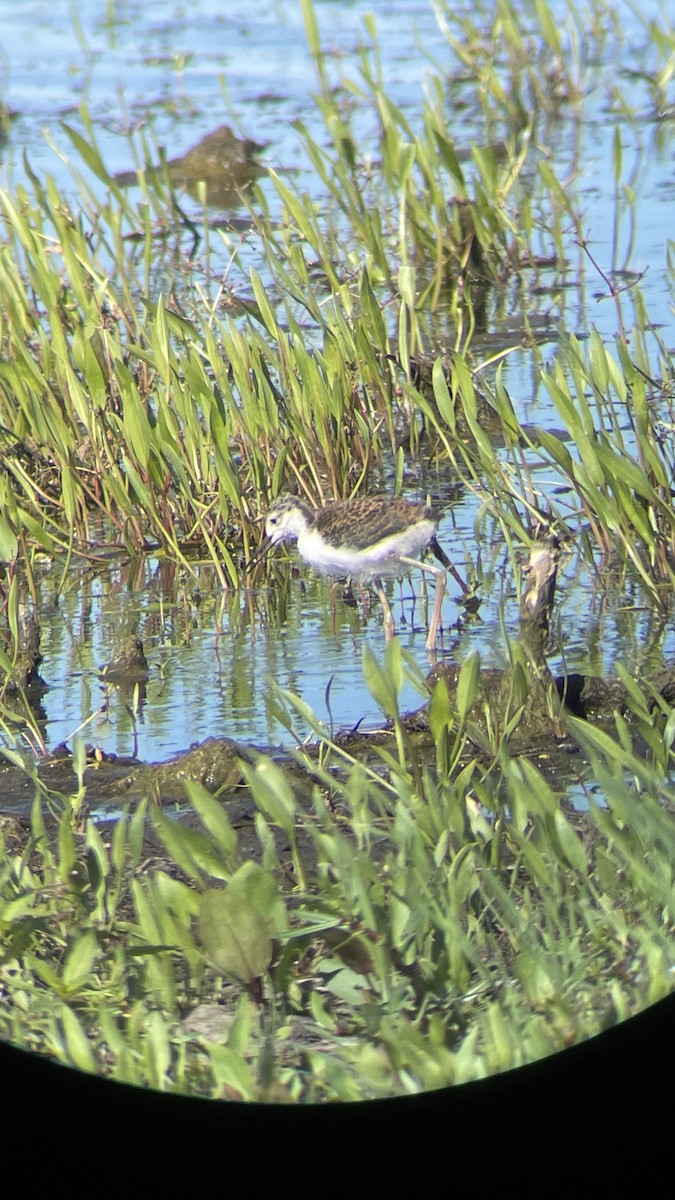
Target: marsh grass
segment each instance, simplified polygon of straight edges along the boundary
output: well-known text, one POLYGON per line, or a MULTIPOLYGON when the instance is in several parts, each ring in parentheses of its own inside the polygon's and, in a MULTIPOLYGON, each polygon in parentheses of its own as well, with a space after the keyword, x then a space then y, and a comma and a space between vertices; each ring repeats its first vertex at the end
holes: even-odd
MULTIPOLYGON (((9 670, 18 653, 18 608, 37 596, 34 573, 40 554, 64 564, 107 543, 129 556, 149 551, 190 571, 196 555, 211 561, 222 589, 238 589, 268 499, 289 488, 317 501, 405 483, 413 463, 435 463, 481 498, 476 537, 490 524, 510 546, 529 541, 539 516, 575 538, 588 572, 615 559, 665 609, 673 583, 673 375, 667 351, 650 332, 638 288, 634 289, 635 325, 629 328, 614 280, 603 276, 620 334, 611 351, 593 331, 585 345, 565 332, 540 376, 564 432, 524 427, 498 364, 517 344, 509 340, 482 359, 477 348, 490 306, 509 280, 563 283, 571 271, 568 230, 584 245, 578 194, 542 151, 564 121, 579 121, 585 85, 616 34, 596 6, 585 24, 571 5, 562 28, 546 5, 439 6, 450 54, 431 79, 421 119, 415 126, 388 96, 370 20, 357 78, 335 87, 309 0, 303 6, 326 137, 297 129, 322 193, 318 200, 273 171, 251 198, 245 233, 187 221, 170 178, 143 168, 135 199, 108 174, 86 111, 80 113, 84 133, 67 127, 69 187, 26 169, 27 183, 0 195, 0 539, 9 670), (468 97, 485 137, 464 147, 448 119, 448 105, 468 97), (364 113, 377 129, 372 155, 360 153, 364 113), (499 436, 482 427, 481 397, 494 411, 499 436), (418 385, 418 363, 431 364, 431 390, 418 385), (193 294, 185 284, 185 245, 193 256, 193 294)), ((35 796, 28 835, 5 819, 0 874, 2 1036, 82 1069, 157 1088, 239 1099, 348 1100, 411 1092, 477 1078, 555 1052, 660 999, 672 986, 672 712, 633 694, 634 718, 653 754, 649 763, 635 755, 624 715, 611 734, 570 722, 588 760, 588 813, 573 814, 559 789, 524 756, 511 756, 508 730, 495 729, 489 761, 478 755, 469 719, 478 663, 465 663, 455 708, 439 688, 430 709, 433 761, 419 754, 401 722, 397 699, 407 664, 395 640, 382 663, 367 655, 364 674, 395 735, 374 765, 349 757, 296 697, 273 693, 290 727, 301 718, 320 745, 318 757, 297 749, 305 787, 268 757, 241 765, 254 810, 259 863, 244 862, 226 807, 196 784, 186 788, 191 827, 145 801, 104 833, 91 821, 79 828, 87 791, 83 758, 75 753, 72 794, 50 793, 29 755, 6 749, 32 782, 35 796), (185 1019, 205 1004, 228 1018, 214 1034, 185 1019), (167 857, 160 866, 145 857, 146 821, 167 857), (227 933, 245 928, 238 950, 227 933)), ((662 100, 669 82, 662 62, 650 77, 662 100)), ((652 30, 661 59, 673 42, 668 29, 652 30)), ((157 159, 152 147, 133 145, 138 164, 157 159)), ((538 354, 525 303, 520 328, 538 354)), ((621 155, 616 148, 615 185, 621 194, 621 155)))
MULTIPOLYGON (((549 164, 536 156, 532 130, 552 103, 532 72, 531 38, 522 43, 513 14, 502 7, 498 20, 504 65, 482 63, 481 78, 493 70, 493 85, 480 91, 488 140, 500 105, 500 148, 475 149, 464 166, 447 124, 440 76, 435 78, 418 133, 386 95, 376 49, 363 48, 360 82, 345 81, 342 92, 331 87, 310 5, 304 15, 322 87, 316 100, 329 138, 322 147, 300 128, 308 159, 325 192, 319 201, 296 191, 275 172, 252 203, 250 235, 264 251, 265 278, 245 264, 243 243, 233 245, 225 290, 200 290, 202 304, 191 303, 176 266, 185 226, 171 182, 156 171, 141 175, 141 198, 133 202, 107 173, 88 114, 82 112, 84 134, 64 128, 74 151, 106 196, 59 150, 74 180, 69 199, 28 169, 30 186, 2 196, 0 421, 3 446, 3 521, 22 548, 58 555, 91 542, 90 513, 104 513, 115 541, 139 549, 156 546, 186 566, 194 548, 213 560, 223 586, 238 587, 262 500, 290 487, 320 500, 384 484, 395 461, 395 485, 405 482, 408 455, 422 455, 421 428, 433 437, 423 454, 441 454, 471 483, 481 481, 499 505, 514 508, 476 414, 472 379, 491 372, 470 350, 487 297, 496 286, 546 265, 568 266, 559 223, 573 202, 549 164), (376 114, 381 160, 365 171, 353 126, 363 111, 376 114), (440 354, 453 387, 447 392, 439 372, 434 373, 435 406, 414 385, 413 360, 440 354), (463 408, 478 455, 455 436, 457 405, 463 408), (505 91, 527 98, 527 105, 503 105, 505 91), (158 290, 157 253, 169 285, 158 290), (353 94, 354 111, 343 104, 344 89, 353 94), (402 378, 388 366, 392 357, 401 365, 402 378)), ((651 366, 643 337, 634 362, 624 344, 615 363, 596 337, 589 363, 572 346, 543 377, 574 441, 596 416, 573 413, 590 395, 597 404, 611 386, 622 404, 633 394, 639 428, 638 466, 656 484, 656 498, 631 471, 630 449, 619 442, 609 450, 613 468, 626 460, 644 501, 656 505, 673 453, 655 446, 643 377, 657 393, 664 376, 651 366)), ((602 500, 565 453, 551 443, 534 451, 582 492, 580 502, 591 517, 602 500)), ((523 438, 517 416, 497 376, 491 401, 511 443, 523 438)), ((620 502, 620 538, 651 536, 633 505, 620 502)), ((540 9, 538 37, 563 69, 551 15, 540 9)), ((557 104, 567 109, 579 92, 580 81, 567 80, 557 104)), ((592 45, 573 67, 578 76, 592 45)), ((594 481, 602 448, 594 447, 594 481)))
MULTIPOLYGON (((516 1066, 593 1035, 669 992, 672 972, 673 791, 659 772, 634 755, 620 727, 614 736, 573 723, 590 761, 589 779, 601 783, 602 802, 589 787, 589 813, 576 815, 534 764, 501 748, 498 771, 466 756, 466 728, 445 700, 432 716, 441 771, 435 771, 408 746, 405 754, 382 752, 380 768, 372 769, 342 752, 339 771, 334 748, 323 734, 323 759, 298 752, 310 773, 302 798, 284 769, 265 756, 245 769, 260 847, 259 862, 243 861, 226 807, 196 784, 188 785, 187 799, 195 819, 190 828, 145 802, 102 832, 92 823, 75 833, 68 797, 46 796, 38 781, 28 842, 5 821, 2 877, 4 1036, 76 1066, 147 1086, 242 1099, 351 1100, 443 1087, 516 1066), (142 836, 149 818, 167 863, 147 863, 142 836), (195 1013, 217 1022, 200 1028, 195 1013), (45 823, 45 806, 57 819, 45 823)), ((394 708, 401 668, 396 641, 385 662, 367 666, 376 691, 394 708)), ((321 724, 300 705, 315 733, 321 724)))

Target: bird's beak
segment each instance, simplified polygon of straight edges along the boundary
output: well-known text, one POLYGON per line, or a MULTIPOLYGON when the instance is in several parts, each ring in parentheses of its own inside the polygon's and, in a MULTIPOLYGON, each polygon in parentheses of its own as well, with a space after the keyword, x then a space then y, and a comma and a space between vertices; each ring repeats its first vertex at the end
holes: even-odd
POLYGON ((245 572, 250 573, 259 563, 267 553, 273 543, 273 538, 268 535, 263 540, 250 557, 245 567, 245 572))

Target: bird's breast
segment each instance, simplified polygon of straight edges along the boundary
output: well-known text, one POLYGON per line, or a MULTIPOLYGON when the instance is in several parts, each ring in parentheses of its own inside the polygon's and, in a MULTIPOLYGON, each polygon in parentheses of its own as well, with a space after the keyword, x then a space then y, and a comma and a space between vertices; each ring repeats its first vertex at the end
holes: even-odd
POLYGON ((400 556, 417 557, 427 545, 435 529, 435 522, 431 519, 402 530, 366 547, 357 547, 329 542, 314 529, 305 531, 298 537, 297 548, 302 559, 319 572, 330 575, 350 576, 365 583, 382 576, 404 574, 408 568, 400 562, 400 556))

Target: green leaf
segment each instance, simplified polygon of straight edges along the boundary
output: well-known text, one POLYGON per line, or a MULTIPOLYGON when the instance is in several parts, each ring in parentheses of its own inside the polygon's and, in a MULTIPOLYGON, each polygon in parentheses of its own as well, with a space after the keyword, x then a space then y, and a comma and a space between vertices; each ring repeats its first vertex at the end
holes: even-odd
POLYGON ((285 903, 271 873, 256 863, 249 861, 241 866, 231 878, 229 888, 246 898, 267 922, 271 933, 275 936, 287 928, 288 923, 285 903))
POLYGON ((262 759, 253 770, 245 764, 241 765, 246 779, 253 792, 257 804, 263 809, 267 816, 290 836, 294 837, 295 817, 295 799, 284 772, 270 760, 262 759))
POLYGON ((70 809, 64 809, 59 823, 58 840, 59 862, 59 874, 62 880, 67 884, 71 882, 71 876, 76 863, 76 854, 70 809))
POLYGON ((213 1045, 209 1047, 209 1059, 215 1078, 221 1088, 226 1087, 239 1094, 244 1101, 252 1101, 255 1097, 255 1078, 250 1068, 241 1055, 233 1050, 229 1046, 213 1045))
POLYGON ((149 1013, 146 1028, 145 1049, 151 1073, 151 1079, 154 1087, 161 1091, 166 1085, 166 1081, 171 1063, 171 1048, 169 1042, 169 1031, 163 1014, 155 1009, 149 1013))
POLYGON ((81 1070, 94 1073, 96 1066, 90 1043, 80 1022, 73 1011, 65 1005, 61 1011, 61 1021, 63 1026, 69 1058, 73 1065, 81 1070))
POLYGON ((169 388, 172 380, 170 358, 170 346, 164 304, 161 294, 157 303, 154 325, 151 330, 151 344, 155 359, 155 365, 166 387, 169 388))
POLYGON ((435 685, 428 708, 429 727, 435 742, 437 743, 445 730, 452 728, 454 715, 446 680, 441 677, 435 685))
POLYGON ((363 673, 366 684, 371 694, 386 716, 395 720, 399 717, 398 700, 398 691, 395 680, 396 671, 388 670, 389 663, 395 663, 395 651, 391 652, 389 658, 385 660, 385 667, 380 666, 368 644, 364 642, 363 653, 363 673))
POLYGON ((476 651, 472 651, 462 665, 459 676, 456 694, 456 700, 457 710, 461 720, 465 721, 468 714, 474 705, 478 696, 480 685, 480 673, 481 663, 480 654, 476 651))
POLYGON ((211 840, 197 829, 191 829, 170 819, 153 806, 151 817, 153 826, 164 847, 188 876, 194 879, 201 879, 205 875, 225 879, 229 878, 231 872, 211 840))
POLYGON ((265 287, 257 272, 252 267, 250 273, 250 277, 253 288, 254 295, 264 323, 270 334, 275 338, 278 334, 278 323, 275 317, 274 310, 268 299, 265 287))
POLYGON ((539 1007, 545 1007, 556 999, 558 990, 555 981, 542 956, 538 956, 527 950, 523 950, 516 957, 516 970, 530 1002, 539 1007))
POLYGON ((112 182, 111 178, 96 147, 71 126, 65 122, 61 122, 61 127, 67 135, 83 161, 102 183, 108 185, 112 182))
POLYGON ((434 362, 432 370, 432 383, 434 396, 440 415, 453 433, 456 427, 456 410, 454 398, 451 394, 445 374, 442 360, 439 356, 434 362))
POLYGON ((131 387, 125 391, 123 414, 123 430, 131 461, 139 463, 143 468, 147 468, 149 459, 151 438, 151 432, 147 416, 138 393, 135 388, 131 387))
POLYGON ((622 148, 621 129, 619 123, 615 126, 612 151, 613 170, 616 183, 620 180, 622 172, 622 148))
POLYGON ((560 847, 565 858, 570 865, 582 875, 588 875, 588 863, 586 854, 581 841, 570 825, 564 814, 559 810, 554 813, 554 824, 560 847))
POLYGON ((11 562, 17 557, 18 551, 18 541, 15 533, 11 525, 0 514, 0 562, 5 563, 11 562))
POLYGON ((271 961, 273 945, 267 921, 245 895, 229 887, 222 891, 213 889, 204 893, 200 909, 199 925, 201 938, 208 958, 222 971, 250 985, 266 971, 271 961))
POLYGON ((69 953, 62 974, 62 983, 69 988, 78 987, 88 979, 94 963, 100 954, 100 950, 97 937, 92 930, 77 939, 69 953))
POLYGON ((196 782, 185 779, 183 783, 189 800, 205 828, 223 852, 228 856, 237 854, 237 835, 230 821, 224 806, 220 803, 201 785, 196 782))
POLYGON ((555 435, 537 426, 535 430, 534 440, 539 443, 548 453, 554 461, 560 467, 570 480, 574 479, 575 466, 571 454, 562 440, 555 435))
POLYGON ((371 286, 367 270, 364 267, 361 278, 360 301, 362 313, 366 316, 371 328, 371 334, 377 347, 384 348, 387 344, 387 336, 381 308, 371 286))

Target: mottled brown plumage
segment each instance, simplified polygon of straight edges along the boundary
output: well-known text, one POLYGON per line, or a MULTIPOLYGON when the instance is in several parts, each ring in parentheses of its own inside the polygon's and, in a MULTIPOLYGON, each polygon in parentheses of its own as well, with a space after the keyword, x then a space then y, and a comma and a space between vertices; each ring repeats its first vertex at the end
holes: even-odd
POLYGON ((328 543, 335 546, 348 546, 358 550, 363 550, 388 537, 397 536, 405 529, 430 520, 435 528, 439 516, 427 505, 410 502, 401 498, 386 499, 371 497, 350 500, 331 502, 313 514, 314 526, 328 543))

